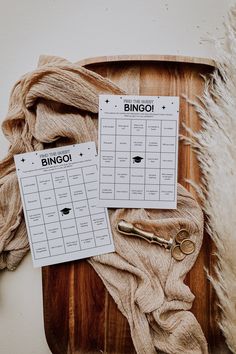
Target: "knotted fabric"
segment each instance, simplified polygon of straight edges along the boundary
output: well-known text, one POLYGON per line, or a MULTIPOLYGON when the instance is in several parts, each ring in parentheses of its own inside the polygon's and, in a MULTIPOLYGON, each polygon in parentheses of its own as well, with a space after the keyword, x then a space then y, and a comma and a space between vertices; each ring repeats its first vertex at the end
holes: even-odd
MULTIPOLYGON (((203 235, 203 219, 202 212, 196 201, 186 189, 178 184, 178 206, 176 210, 112 209, 109 213, 114 239, 116 252, 90 258, 89 261, 103 281, 107 289, 117 304, 119 309, 128 320, 135 349, 140 354, 153 354, 159 350, 165 353, 195 353, 207 353, 206 341, 199 324, 190 310, 194 296, 182 280, 193 265, 200 249, 203 235), (175 261, 168 250, 135 238, 122 236, 115 230, 119 218, 133 223, 138 227, 158 234, 168 239, 173 236, 182 228, 187 229, 196 245, 196 251, 180 262, 175 261)), ((8 114, 2 125, 3 131, 10 142, 9 153, 0 164, 0 268, 15 269, 29 248, 15 168, 13 158, 15 154, 88 141, 97 141, 97 129, 98 95, 106 93, 113 94, 125 94, 122 90, 110 81, 93 72, 60 58, 41 56, 38 69, 23 76, 15 85, 11 94, 8 114)))

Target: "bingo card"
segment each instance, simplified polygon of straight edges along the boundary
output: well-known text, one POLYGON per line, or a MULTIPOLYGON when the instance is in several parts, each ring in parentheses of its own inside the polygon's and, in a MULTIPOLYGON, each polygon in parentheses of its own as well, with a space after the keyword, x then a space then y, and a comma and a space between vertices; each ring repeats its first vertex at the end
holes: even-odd
POLYGON ((98 206, 132 208, 161 208, 175 209, 177 205, 177 176, 179 97, 163 96, 134 96, 100 95, 99 100, 99 161, 98 206))
POLYGON ((94 141, 89 143, 79 144, 16 155, 14 156, 19 183, 27 230, 30 244, 34 267, 42 266, 74 260, 115 251, 106 208, 96 206, 97 194, 97 155, 94 141))

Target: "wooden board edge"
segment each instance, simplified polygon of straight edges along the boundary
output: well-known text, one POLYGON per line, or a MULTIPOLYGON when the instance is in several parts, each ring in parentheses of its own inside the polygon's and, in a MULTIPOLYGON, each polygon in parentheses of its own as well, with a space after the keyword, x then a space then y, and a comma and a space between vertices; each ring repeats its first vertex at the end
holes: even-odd
POLYGON ((185 63, 200 64, 207 65, 213 67, 217 66, 216 65, 214 60, 209 58, 205 58, 185 56, 167 55, 117 55, 113 56, 102 56, 94 57, 83 59, 75 63, 80 65, 81 66, 85 66, 93 64, 98 64, 110 62, 133 61, 157 61, 178 62, 185 63))

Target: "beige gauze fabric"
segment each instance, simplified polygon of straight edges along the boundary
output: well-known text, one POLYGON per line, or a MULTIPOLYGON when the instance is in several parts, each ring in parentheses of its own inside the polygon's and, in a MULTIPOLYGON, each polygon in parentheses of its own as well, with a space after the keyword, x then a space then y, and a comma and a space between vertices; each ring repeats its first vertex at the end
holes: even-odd
MULTIPOLYGON (((202 212, 196 201, 186 189, 178 184, 178 210, 130 209, 110 209, 109 213, 115 244, 116 252, 91 258, 89 261, 101 278, 109 292, 128 321, 136 351, 140 354, 152 354, 159 352, 176 354, 181 353, 207 353, 207 344, 199 324, 190 310, 194 296, 182 280, 193 265, 200 250, 203 234, 203 217, 202 212), (196 251, 180 262, 174 261, 169 251, 157 245, 152 245, 143 240, 120 235, 115 229, 119 219, 130 221, 139 227, 156 233, 167 238, 174 237, 180 228, 186 228, 190 233, 192 240, 196 242, 196 251)), ((13 157, 14 154, 94 140, 97 142, 97 127, 98 95, 106 93, 115 94, 125 93, 111 82, 96 74, 77 65, 60 58, 42 56, 40 60, 38 69, 22 77, 15 85, 11 95, 8 114, 3 124, 3 130, 11 145, 7 156, 0 164, 0 268, 14 269, 29 249, 13 157)))

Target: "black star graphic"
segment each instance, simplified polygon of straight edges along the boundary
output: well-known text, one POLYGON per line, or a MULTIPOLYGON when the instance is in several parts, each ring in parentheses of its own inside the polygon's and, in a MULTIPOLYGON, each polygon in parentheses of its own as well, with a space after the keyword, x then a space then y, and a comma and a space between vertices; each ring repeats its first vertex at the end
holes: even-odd
POLYGON ((109 103, 110 101, 108 99, 104 102, 109 103))
POLYGON ((23 162, 26 160, 23 158, 20 160, 23 162))
POLYGON ((166 107, 164 106, 162 106, 163 111, 166 107))

